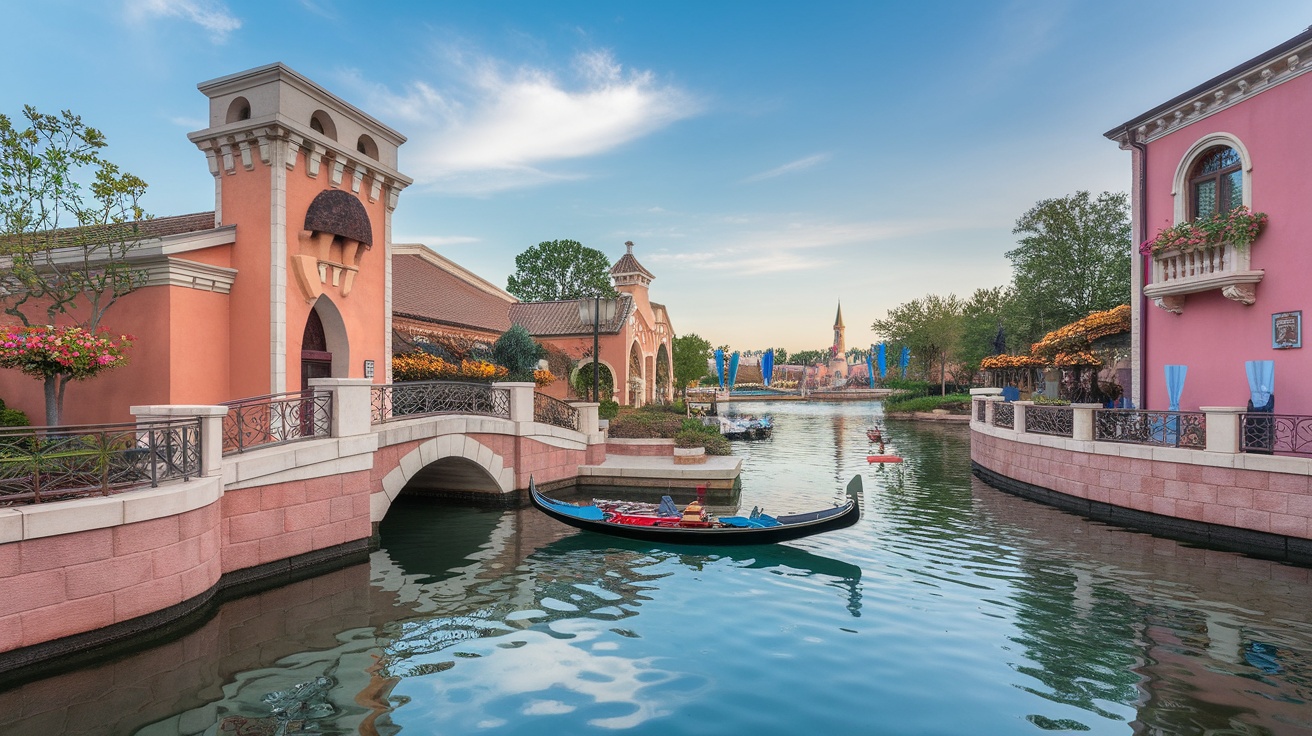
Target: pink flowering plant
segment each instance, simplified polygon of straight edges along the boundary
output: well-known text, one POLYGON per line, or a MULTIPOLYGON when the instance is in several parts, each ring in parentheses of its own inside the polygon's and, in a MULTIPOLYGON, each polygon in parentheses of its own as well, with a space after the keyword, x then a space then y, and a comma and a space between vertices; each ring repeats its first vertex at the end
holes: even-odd
POLYGON ((52 425, 58 424, 64 390, 68 381, 86 379, 127 362, 126 352, 131 346, 133 338, 126 335, 113 335, 104 331, 94 332, 78 326, 14 326, 0 328, 0 368, 12 368, 34 377, 44 379, 47 399, 47 422, 52 425))
POLYGON ((1183 222, 1173 227, 1161 230, 1156 237, 1141 243, 1140 254, 1156 256, 1168 251, 1186 253, 1229 244, 1240 250, 1246 250, 1258 236, 1267 224, 1268 214, 1260 212, 1250 212, 1246 206, 1240 206, 1227 213, 1215 213, 1211 217, 1191 222, 1183 222))

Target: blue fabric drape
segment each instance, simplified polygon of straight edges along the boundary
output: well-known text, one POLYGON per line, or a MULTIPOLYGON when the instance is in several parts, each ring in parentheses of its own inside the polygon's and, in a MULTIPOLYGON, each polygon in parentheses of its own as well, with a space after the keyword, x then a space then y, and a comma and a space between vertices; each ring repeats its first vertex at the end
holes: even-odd
POLYGON ((739 354, 736 350, 731 356, 730 361, 728 384, 730 389, 732 389, 736 381, 736 377, 739 361, 739 354))
POLYGON ((1267 404, 1270 399, 1274 389, 1274 361, 1267 360, 1259 361, 1245 361, 1245 368, 1252 401, 1254 407, 1261 407, 1267 404))
POLYGON ((774 352, 772 347, 766 351, 762 358, 761 366, 764 385, 768 387, 771 382, 774 358, 774 352))
POLYGON ((901 370, 901 378, 905 381, 907 369, 909 365, 910 353, 909 347, 903 345, 899 361, 899 365, 901 370))
POLYGON ((724 352, 720 349, 716 349, 714 352, 714 357, 717 377, 719 381, 719 386, 722 390, 725 386, 724 352))
POLYGON ((875 383, 873 361, 871 355, 867 353, 866 361, 868 372, 869 387, 874 388, 875 383))
POLYGON ((1165 377, 1170 411, 1180 411, 1180 400, 1187 372, 1187 366, 1181 365, 1165 365, 1165 377))
POLYGON ((887 370, 886 343, 880 343, 877 347, 877 363, 879 371, 879 375, 882 379, 886 374, 887 370))

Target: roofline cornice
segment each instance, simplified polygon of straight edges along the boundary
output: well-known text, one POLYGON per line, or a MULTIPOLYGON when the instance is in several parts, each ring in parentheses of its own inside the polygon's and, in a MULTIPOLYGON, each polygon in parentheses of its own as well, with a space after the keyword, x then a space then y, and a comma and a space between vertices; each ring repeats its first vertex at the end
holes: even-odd
POLYGON ((398 147, 407 140, 405 136, 282 63, 276 62, 202 82, 197 85, 199 91, 211 98, 238 91, 266 82, 281 80, 299 89, 308 95, 330 106, 338 106, 350 112, 369 128, 398 147))
POLYGON ((1104 133, 1104 137, 1116 141, 1122 149, 1129 150, 1129 130, 1135 129, 1138 142, 1150 142, 1235 105, 1255 95, 1312 71, 1312 27, 1301 34, 1116 127, 1104 133))

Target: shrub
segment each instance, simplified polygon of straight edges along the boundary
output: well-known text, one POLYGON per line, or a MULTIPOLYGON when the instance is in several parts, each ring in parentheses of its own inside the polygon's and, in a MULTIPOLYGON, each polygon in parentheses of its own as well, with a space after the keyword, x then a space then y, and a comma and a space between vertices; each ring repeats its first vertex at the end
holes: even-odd
POLYGON ((711 432, 704 431, 700 428, 681 429, 674 437, 676 447, 687 448, 700 447, 704 448, 707 455, 731 455, 731 447, 729 441, 713 428, 711 432))
POLYGON ((512 326, 496 340, 492 348, 494 362, 515 374, 528 373, 537 368, 539 360, 543 357, 544 351, 523 326, 517 324, 512 326))
POLYGON ((19 410, 6 408, 0 408, 0 427, 19 427, 30 426, 30 422, 25 413, 19 410))
POLYGON ((663 412, 646 412, 635 409, 613 419, 610 423, 609 436, 616 438, 673 438, 681 428, 683 417, 663 412))
POLYGON ((1071 403, 1069 400, 1058 398, 1052 398, 1042 395, 1033 396, 1033 401, 1035 405, 1062 406, 1067 406, 1071 403))
POLYGON ((610 420, 618 416, 620 406, 618 402, 613 400, 602 400, 599 404, 598 413, 600 418, 610 420))
POLYGON ((927 412, 936 409, 947 409, 954 412, 968 413, 971 400, 969 394, 950 394, 946 396, 891 397, 885 400, 884 407, 886 413, 927 412))

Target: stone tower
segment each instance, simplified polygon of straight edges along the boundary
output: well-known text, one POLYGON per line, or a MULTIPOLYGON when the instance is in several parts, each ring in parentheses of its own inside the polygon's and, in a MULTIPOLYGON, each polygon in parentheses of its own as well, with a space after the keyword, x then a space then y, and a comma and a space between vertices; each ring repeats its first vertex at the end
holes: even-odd
POLYGON ((846 359, 845 332, 841 311, 841 301, 838 308, 834 325, 834 340, 831 350, 831 359, 829 365, 832 384, 840 384, 847 376, 848 367, 846 359))

